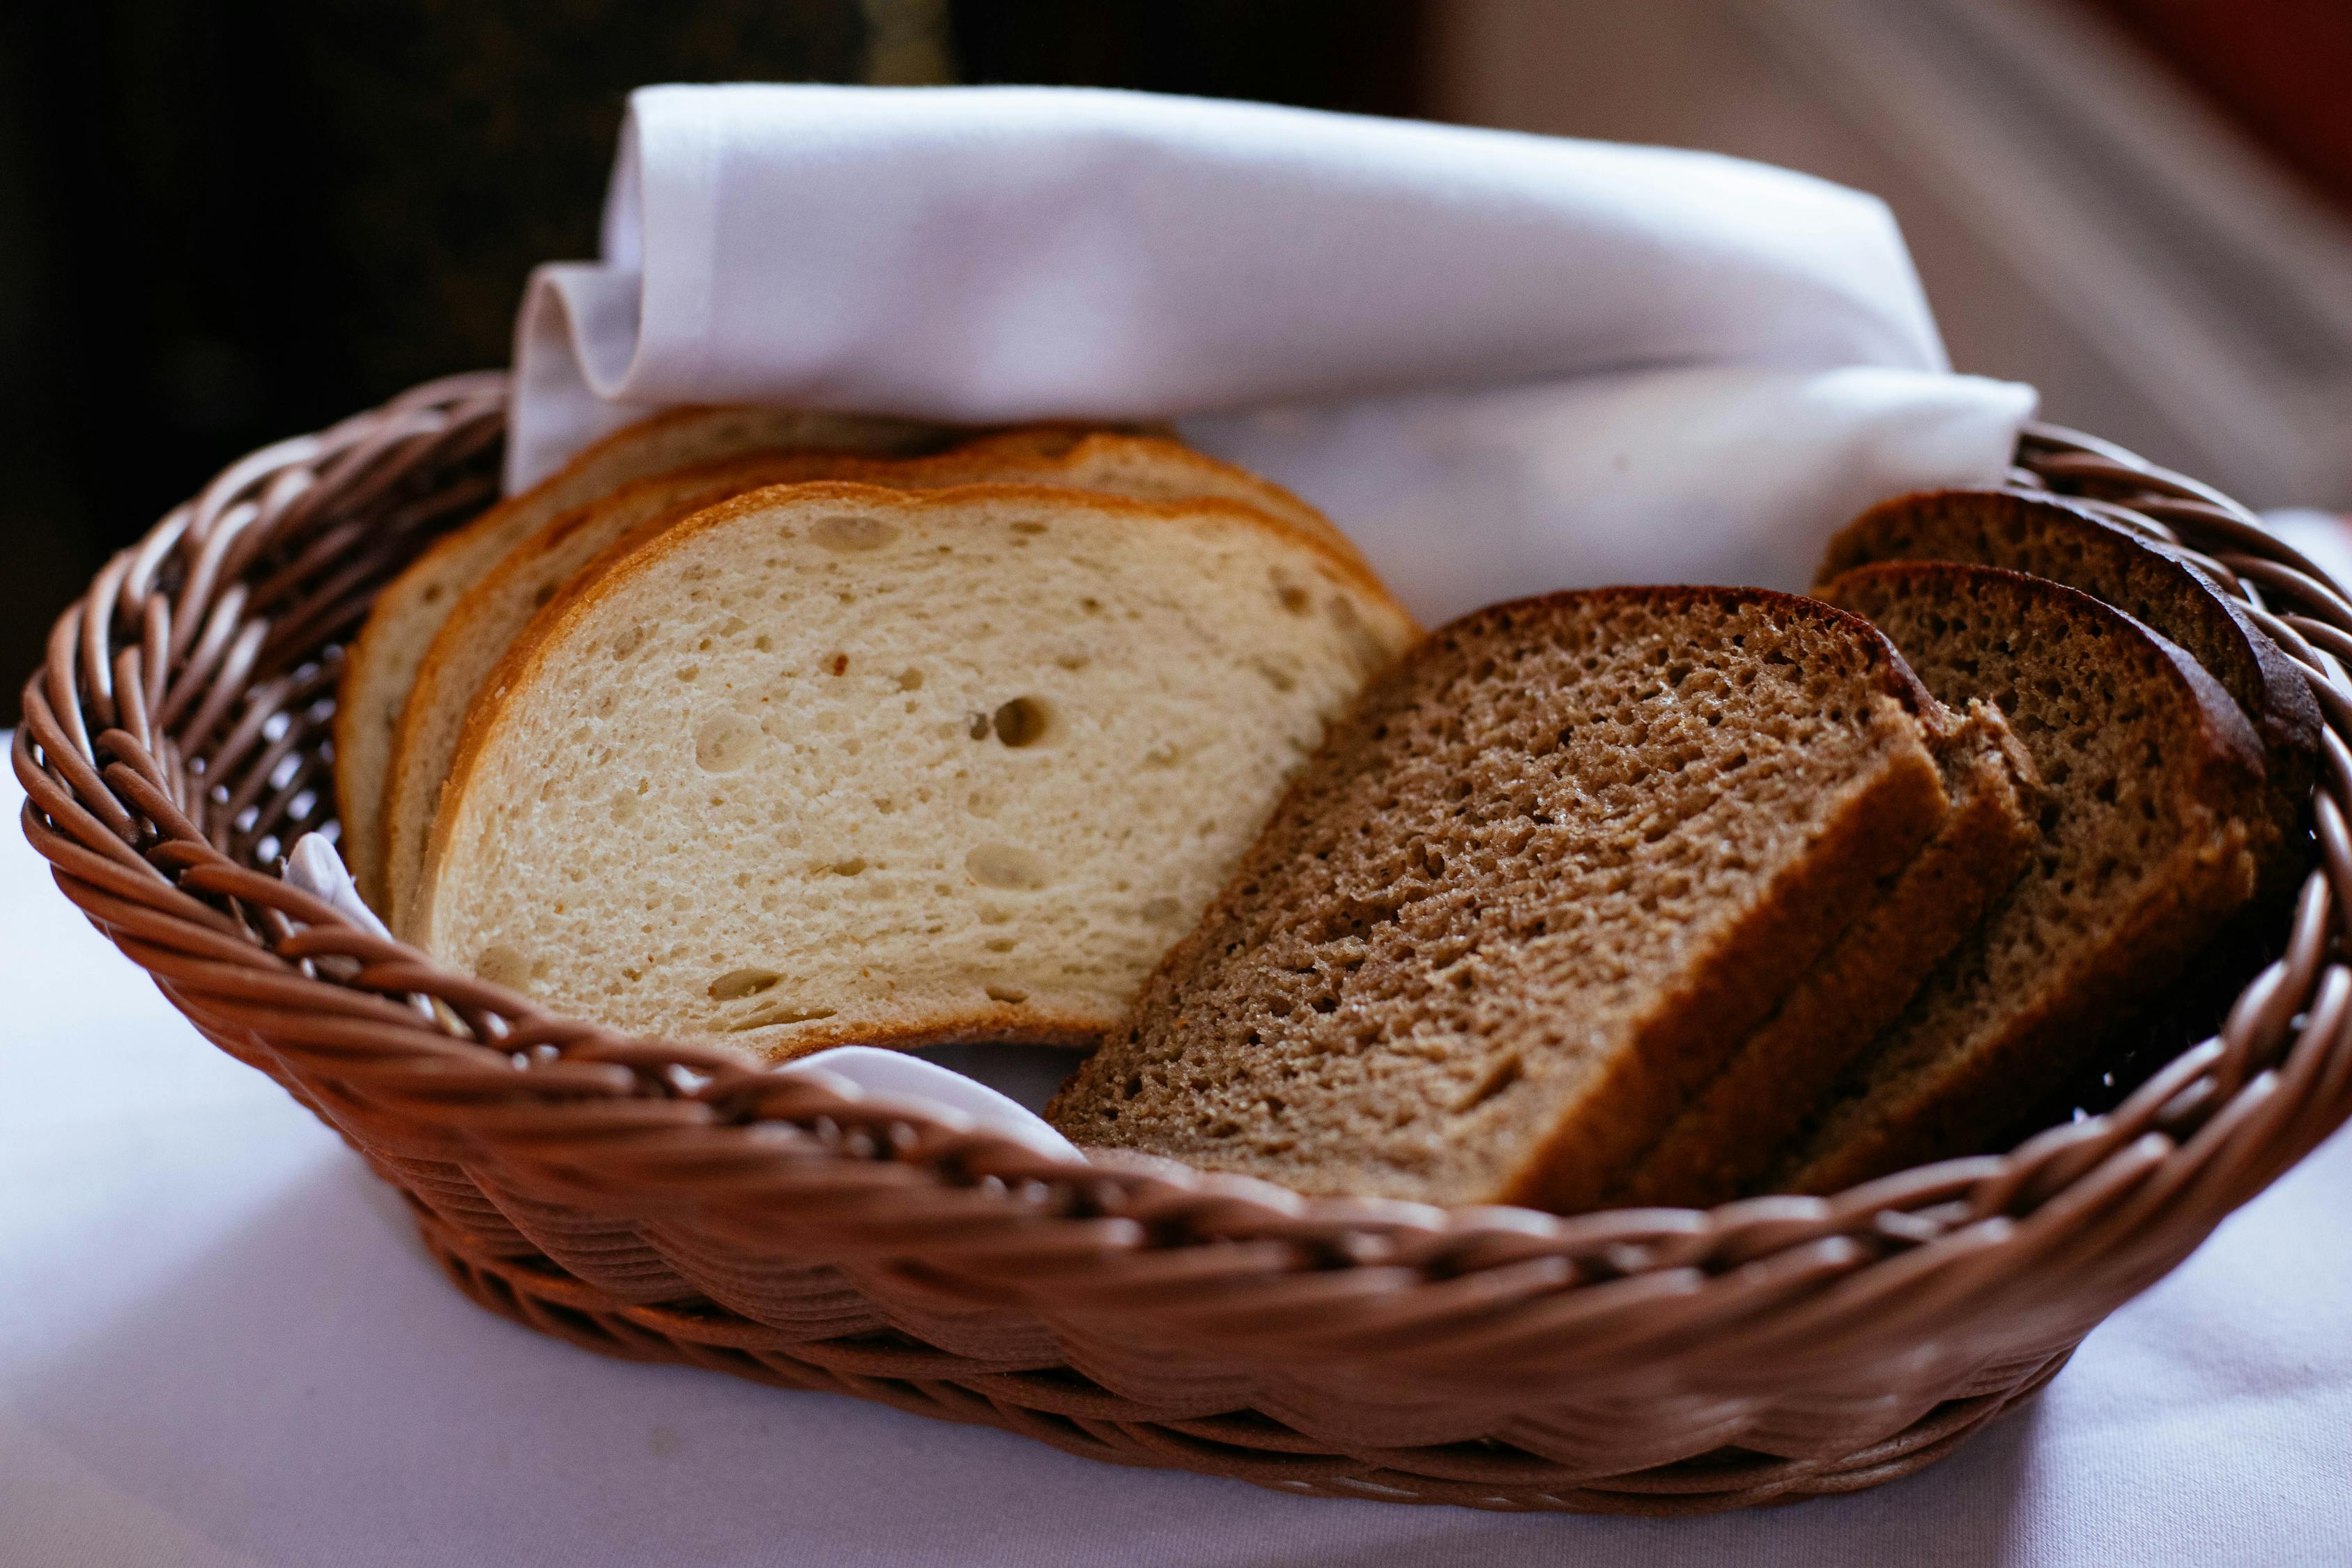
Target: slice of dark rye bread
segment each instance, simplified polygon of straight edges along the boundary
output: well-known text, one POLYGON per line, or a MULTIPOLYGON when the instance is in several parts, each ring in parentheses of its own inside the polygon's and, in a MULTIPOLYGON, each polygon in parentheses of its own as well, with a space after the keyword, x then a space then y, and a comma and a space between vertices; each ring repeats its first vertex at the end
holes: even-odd
POLYGON ((2319 710, 2301 670, 2207 573, 2172 549, 2063 498, 1993 489, 1959 489, 1897 496, 1865 511, 1831 542, 1816 580, 1822 584, 1872 563, 1905 560, 1959 561, 2026 573, 2078 589, 2128 615, 2188 652, 2219 682, 2252 721, 2265 747, 2277 835, 2271 858, 2276 877, 2292 881, 2307 858, 2307 838, 2299 826, 2318 765, 2319 710))
POLYGON ((1938 963, 1965 938, 2023 870, 2036 840, 2039 795, 2031 761, 1995 708, 1974 701, 1943 759, 1953 809, 1927 846, 1885 882, 1885 893, 1846 931, 1711 1081, 1699 1090, 1608 1197, 1612 1205, 1705 1206, 1738 1197, 1763 1175, 1834 1085, 1840 1073, 1902 1010, 1938 963))
POLYGON ((1880 635, 1860 619, 1810 600, 1760 590, 1676 587, 1564 593, 1487 608, 1441 629, 1366 695, 1296 782, 1202 921, 1157 970, 1129 1019, 1062 1089, 1046 1113, 1074 1141, 1165 1155, 1308 1191, 1572 1209, 1591 1204, 1932 835, 1950 814, 1935 745, 1948 719, 1880 635))
POLYGON ((2142 997, 2158 988, 2252 895, 2268 822, 2262 746, 2243 712, 2198 661, 2138 622, 2086 594, 2024 574, 1940 562, 1863 566, 1824 586, 1823 597, 1873 619, 1945 702, 1995 701, 2032 755, 2043 788, 2040 841, 2029 869, 1851 1069, 1769 1179, 1778 1190, 1829 1192, 1912 1164, 1979 1151, 2051 1090, 2142 997))

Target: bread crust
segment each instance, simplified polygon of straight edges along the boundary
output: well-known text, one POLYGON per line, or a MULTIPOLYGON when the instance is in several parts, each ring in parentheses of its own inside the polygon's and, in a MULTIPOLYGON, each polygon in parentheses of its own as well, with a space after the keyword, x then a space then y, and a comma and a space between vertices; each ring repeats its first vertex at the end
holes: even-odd
POLYGON ((1717 1076, 1699 1090, 1609 1194, 1612 1205, 1707 1206, 1743 1195, 1829 1092, 1841 1070, 1900 1012, 1934 968, 1969 933, 2023 868, 2035 838, 2025 809, 2035 795, 2032 765, 1994 709, 1974 703, 1946 763, 1952 808, 1929 842, 1895 877, 1883 897, 1853 923, 1717 1076))
POLYGON ((2251 620, 2239 602, 2182 552, 2065 498, 1990 489, 1955 489, 1898 496, 1868 510, 1831 541, 1816 580, 1824 585, 1846 571, 1879 562, 1947 560, 2023 572, 2085 593, 2123 612, 2182 649, 2217 680, 2252 721, 2262 742, 2271 779, 2273 847, 2264 850, 2271 884, 2293 883, 2308 861, 2308 842, 2299 827, 2318 768, 2319 710, 2302 670, 2251 620))
POLYGON ((1139 482, 1188 500, 1213 497, 1252 505, 1316 540, 1365 578, 1370 572, 1351 542, 1322 515, 1285 489, 1170 440, 1074 426, 1016 427, 919 458, 887 458, 837 449, 774 451, 710 460, 632 482, 586 505, 561 513, 504 555, 463 593, 436 634, 402 706, 383 797, 382 903, 400 930, 411 924, 407 909, 423 873, 431 825, 468 708, 521 629, 506 625, 508 586, 587 531, 593 541, 617 521, 651 510, 626 531, 596 548, 621 548, 730 497, 773 485, 835 480, 919 490, 980 482, 1036 483, 1086 489, 1078 481, 1098 476, 1111 495, 1139 482))
MULTIPOLYGON (((1482 610, 1433 635, 1425 658, 1470 670, 1486 647, 1489 668, 1507 651, 1497 629, 1551 617, 1601 613, 1620 599, 1670 614, 1705 605, 1727 611, 1751 605, 1834 631, 1859 655, 1871 710, 1864 724, 1877 760, 1821 826, 1708 960, 1686 967, 1672 994, 1654 998, 1603 1066, 1480 1191, 1402 1186, 1388 1194, 1448 1202, 1516 1202, 1569 1210, 1595 1202, 1623 1164, 1654 1139, 1679 1103, 1764 1016, 1816 954, 1875 894, 1878 879, 1907 862, 1947 812, 1939 770, 1926 743, 1927 717, 1942 711, 1876 628, 1836 607, 1761 589, 1612 587, 1534 596, 1482 610)), ((1165 956, 1129 1023, 1059 1093, 1046 1114, 1075 1140, 1099 1143, 1115 1125, 1118 1142, 1278 1181, 1291 1179, 1244 1158, 1220 1165, 1218 1146, 1134 1130, 1108 1114, 1149 1060, 1175 1078, 1193 1069, 1164 1056, 1167 1042, 1199 1038, 1195 985, 1213 985, 1230 959, 1248 972, 1318 961, 1309 947, 1282 957, 1249 911, 1289 905, 1290 869, 1328 835, 1351 843, 1356 817, 1316 816, 1324 779, 1378 772, 1391 712, 1423 678, 1412 658, 1370 691, 1297 781, 1202 923, 1165 956), (1147 1035, 1162 1053, 1146 1057, 1147 1035)), ((1519 1013, 1507 1037, 1481 1040, 1479 1053, 1547 1051, 1547 1016, 1519 1013)), ((1384 1029, 1379 1002, 1339 999, 1336 1028, 1384 1029)), ((1412 892, 1433 909, 1467 889, 1412 892)), ((1270 1087, 1244 1072, 1241 1095, 1270 1087)), ((1507 946, 1490 960, 1507 967, 1516 961, 1507 946)), ((1274 1016, 1306 1019, 1284 1002, 1274 1016)))
POLYGON ((1611 1060, 1607 1075, 1504 1182, 1492 1199, 1565 1214, 1601 1206, 1627 1167, 1658 1139, 1692 1094, 1724 1066, 1726 1046, 1759 1032, 1790 989, 1829 950, 1837 935, 1863 916, 1881 882, 1914 859, 1949 808, 1938 771, 1924 750, 1903 758, 1856 795, 1750 919, 1731 933, 1700 983, 1654 1013, 1647 1027, 1611 1060))
POLYGON ((611 575, 636 558, 654 559, 658 552, 680 547, 698 533, 786 499, 785 491, 814 500, 832 497, 851 503, 903 496, 919 507, 950 510, 976 501, 1054 497, 1057 502, 1076 493, 1106 509, 1134 516, 1179 521, 1195 517, 1216 517, 1276 534, 1312 551, 1341 573, 1353 586, 1410 623, 1412 618, 1358 552, 1330 533, 1244 503, 1215 497, 1165 502, 1013 482, 984 481, 919 491, 901 491, 888 486, 852 480, 828 480, 768 487, 745 492, 683 520, 675 526, 630 542, 625 550, 599 560, 574 580, 583 595, 594 592, 593 580, 611 575))
MULTIPOLYGON (((1205 518, 1275 534, 1319 554, 1378 606, 1385 607, 1409 641, 1419 633, 1417 624, 1366 565, 1334 553, 1319 538, 1297 526, 1240 503, 1212 500, 1173 505, 1021 485, 973 485, 928 491, 903 491, 869 484, 824 481, 763 488, 746 492, 661 528, 638 530, 578 573, 540 613, 481 685, 459 735, 427 842, 424 868, 398 929, 407 940, 419 940, 431 928, 433 890, 446 838, 444 823, 467 787, 484 746, 511 702, 536 678, 548 650, 627 578, 704 532, 789 500, 898 504, 916 510, 950 510, 990 500, 1040 500, 1060 506, 1080 493, 1088 507, 1172 521, 1205 518)), ((1915 700, 1929 700, 1919 688, 1915 700)))
MULTIPOLYGON (((982 484, 918 492, 868 484, 817 481, 755 489, 665 525, 639 527, 571 578, 507 652, 473 706, 460 737, 426 853, 426 865, 403 934, 433 948, 444 874, 453 838, 479 793, 482 769, 505 725, 557 668, 556 663, 614 597, 644 574, 714 531, 790 507, 797 518, 819 517, 835 507, 900 518, 1012 503, 1046 516, 1067 510, 1179 528, 1214 539, 1227 531, 1285 546, 1282 556, 1344 588, 1366 623, 1393 645, 1418 635, 1410 616, 1372 579, 1362 577, 1314 534, 1239 502, 1216 499, 1163 504, 1043 486, 982 484)), ((933 1012, 907 1026, 849 1020, 800 1022, 762 1046, 772 1055, 794 1055, 845 1042, 908 1047, 982 1039, 1089 1045, 1115 1017, 1024 1005, 933 1012)), ((928 1009, 931 1004, 909 996, 909 1009, 928 1009)))
POLYGON ((1820 1134, 1795 1146, 1768 1184, 1774 1191, 1829 1194, 1904 1168, 1978 1152, 2058 1083, 2084 1055, 2084 1032, 2103 1016, 2128 1014, 2138 997, 2185 962, 2247 899, 2226 868, 2235 847, 2223 832, 2221 841, 2207 848, 2183 850, 2163 873, 2171 890, 2144 908, 2116 931, 2116 945, 2135 952, 2129 966, 2091 959, 2063 968, 1992 1047, 1972 1054, 1960 1069, 1926 1088, 1873 1107, 1869 1113, 1826 1120, 1820 1134))
POLYGON ((877 453, 929 450, 971 432, 906 420, 736 405, 690 405, 666 410, 592 442, 552 475, 436 540, 379 592, 361 631, 347 650, 331 727, 336 749, 335 788, 344 855, 364 900, 385 910, 385 806, 396 724, 419 666, 443 619, 467 587, 548 521, 627 481, 723 452, 783 446, 838 447, 877 453))
MULTIPOLYGON (((1046 425, 1014 428, 985 436, 928 458, 902 460, 904 473, 844 471, 844 481, 893 483, 910 479, 920 488, 931 488, 932 477, 982 464, 1003 465, 1006 482, 1023 482, 1026 474, 1061 479, 1124 461, 1153 467, 1182 485, 1169 487, 1167 500, 1213 498, 1241 501, 1320 540, 1330 551, 1369 570, 1353 541, 1318 509, 1288 489, 1240 467, 1201 452, 1171 437, 1081 426, 1046 425)), ((1125 490, 1082 485, 1099 493, 1128 494, 1125 490)), ((977 475, 964 482, 990 482, 988 476, 977 475)))
POLYGON ((423 868, 429 831, 464 715, 498 660, 482 668, 477 660, 486 619, 494 616, 506 584, 610 514, 653 507, 627 535, 665 527, 703 507, 777 479, 786 468, 803 468, 814 478, 835 471, 871 471, 890 462, 836 448, 779 449, 714 458, 630 481, 587 503, 559 513, 504 553, 457 597, 417 667, 398 717, 383 795, 378 906, 394 929, 408 928, 408 908, 423 868))
MULTIPOLYGON (((1769 1184, 1778 1190, 1829 1192, 1906 1165, 1975 1152, 2055 1086, 2096 1043, 2098 1024, 2159 984, 2255 892, 2259 824, 2267 809, 2262 743, 2242 709, 2194 658, 2127 615, 2076 589, 1999 568, 1932 562, 1881 563, 1849 571, 1822 590, 1843 603, 1888 615, 1908 594, 1969 594, 2001 606, 2003 626, 2018 624, 2034 604, 2095 637, 2118 672, 2147 685, 2137 707, 2161 702, 2186 724, 2195 756, 2163 759, 2166 776, 2182 794, 2179 837, 2140 886, 2147 890, 2103 934, 2075 937, 2073 951, 2044 959, 2031 996, 1959 1039, 1940 1039, 1914 1021, 1918 1008, 1943 993, 1969 994, 1973 951, 2029 916, 2040 873, 2029 871, 1893 1029, 1855 1064, 1835 1099, 1782 1155, 1769 1184)), ((1975 694, 1947 689, 1947 700, 1975 694)))
POLYGON ((823 1020, 793 1026, 789 1044, 761 1047, 757 1054, 772 1063, 797 1059, 836 1047, 851 1045, 910 1051, 953 1045, 987 1044, 1048 1047, 1076 1051, 1093 1048, 1118 1018, 1007 1005, 992 1009, 976 1009, 940 1014, 920 1026, 893 1026, 870 1023, 837 1025, 823 1020))

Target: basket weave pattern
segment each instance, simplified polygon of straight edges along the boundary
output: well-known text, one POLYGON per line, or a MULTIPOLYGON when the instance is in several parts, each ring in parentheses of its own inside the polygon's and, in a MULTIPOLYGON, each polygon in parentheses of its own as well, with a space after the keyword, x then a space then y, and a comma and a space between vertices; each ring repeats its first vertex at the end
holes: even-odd
POLYGON ((2114 1111, 2047 1131, 2011 1152, 1926 1166, 1839 1195, 1573 1216, 1300 1197, 1255 1183, 1156 1167, 1074 1164, 880 1100, 847 1099, 713 1049, 636 1041, 567 1018, 359 930, 275 874, 285 845, 331 818, 330 720, 341 647, 383 580, 493 497, 506 383, 480 374, 436 382, 329 430, 254 453, 110 563, 56 627, 14 743, 26 833, 66 893, 222 1049, 272 1076, 409 1198, 428 1249, 475 1300, 604 1353, 690 1363, 1017 1431, 1091 1458, 1218 1473, 1304 1493, 1524 1509, 1685 1513, 1863 1489, 1923 1467, 2053 1374, 2083 1335, 2352 1113, 2352 975, 2339 957, 2352 888, 2352 603, 2233 501, 2091 438, 2039 428, 2023 440, 2012 482, 2095 500, 2116 519, 2196 551, 2307 671, 2328 726, 2313 820, 2320 848, 2279 958, 2250 984, 2220 1032, 2164 1067, 2114 1111))

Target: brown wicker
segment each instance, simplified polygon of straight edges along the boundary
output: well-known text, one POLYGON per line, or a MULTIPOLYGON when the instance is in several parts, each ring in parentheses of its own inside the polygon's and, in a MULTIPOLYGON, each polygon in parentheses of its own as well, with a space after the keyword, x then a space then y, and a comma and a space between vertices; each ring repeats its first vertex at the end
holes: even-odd
POLYGON ((491 497, 505 403, 501 378, 478 374, 427 384, 373 412, 243 459, 109 565, 56 627, 13 747, 28 835, 68 896, 221 1048, 268 1073, 341 1132, 413 1205, 427 1247, 463 1289, 490 1308, 604 1353, 688 1363, 1021 1432, 1083 1456, 1227 1475, 1296 1492, 1528 1510, 1686 1513, 1860 1489, 1924 1467, 2053 1374, 2084 1335, 2352 1113, 2352 979, 2336 945, 2351 885, 2352 605, 2329 579, 2225 498, 2086 437, 2034 429, 2012 480, 2113 502, 2113 515, 2202 552, 2310 675, 2329 726, 2314 818, 2321 850, 2276 961, 2248 985, 2220 1033, 2166 1065, 2114 1111, 2045 1131, 2009 1154, 1942 1163, 1835 1196, 1576 1216, 1321 1199, 1179 1170, 1074 1165, 891 1105, 777 1078, 719 1050, 635 1042, 561 1016, 361 931, 274 874, 283 844, 330 818, 328 722, 341 646, 389 573, 491 497))

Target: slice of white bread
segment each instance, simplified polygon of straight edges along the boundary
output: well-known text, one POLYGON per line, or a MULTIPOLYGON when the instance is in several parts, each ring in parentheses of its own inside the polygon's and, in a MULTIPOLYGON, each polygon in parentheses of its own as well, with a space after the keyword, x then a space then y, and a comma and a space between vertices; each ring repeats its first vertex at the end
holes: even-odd
POLYGON ((997 480, 1174 501, 1217 496, 1257 507, 1357 563, 1354 548, 1318 511, 1281 488, 1166 438, 1049 425, 1007 431, 933 456, 892 460, 817 450, 769 452, 699 464, 632 483, 546 523, 462 595, 432 641, 400 714, 385 791, 383 908, 404 928, 437 804, 467 713, 491 671, 540 610, 574 573, 640 529, 656 529, 749 489, 828 478, 925 490, 997 480))
POLYGON ((824 482, 753 491, 606 554, 551 603, 486 687, 460 739, 406 935, 449 962, 572 1013, 643 1035, 729 1038, 779 1058, 844 1041, 910 1045, 973 1037, 1086 1042, 1118 1018, 1163 950, 1191 924, 1333 717, 1416 635, 1409 618, 1368 574, 1293 527, 1229 500, 1150 503, 1026 486, 979 486, 921 493, 824 482))
MULTIPOLYGON (((1286 489, 1243 468, 1214 458, 1161 433, 1063 424, 1043 424, 1013 428, 978 437, 920 461, 912 482, 926 488, 969 482, 986 482, 995 469, 1018 473, 1021 483, 1043 483, 1143 500, 1174 501, 1217 497, 1252 506, 1315 538, 1354 563, 1362 560, 1355 543, 1315 507, 1286 489)), ((890 479, 877 476, 869 482, 890 483, 890 479)))
POLYGON ((1883 637, 1860 618, 1809 600, 1759 590, 1658 586, 1559 594, 1485 609, 1436 632, 1371 690, 1297 780, 1203 921, 1154 974, 1132 1016, 1060 1090, 1046 1117, 1076 1142, 1137 1150, 1317 1193, 1580 1209, 1599 1201, 1625 1169, 1952 813, 1936 752, 1945 717, 1883 637))
POLYGON ((342 853, 364 900, 384 909, 384 793, 398 719, 415 674, 444 618, 467 587, 549 521, 632 480, 702 460, 762 448, 822 447, 877 454, 913 453, 942 447, 963 433, 931 424, 788 409, 730 406, 674 408, 616 432, 585 447, 556 473, 435 542, 379 593, 357 638, 347 651, 333 723, 336 793, 342 853))

